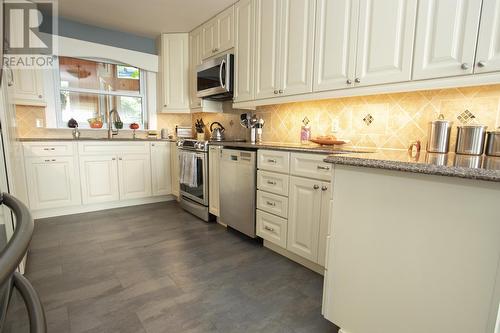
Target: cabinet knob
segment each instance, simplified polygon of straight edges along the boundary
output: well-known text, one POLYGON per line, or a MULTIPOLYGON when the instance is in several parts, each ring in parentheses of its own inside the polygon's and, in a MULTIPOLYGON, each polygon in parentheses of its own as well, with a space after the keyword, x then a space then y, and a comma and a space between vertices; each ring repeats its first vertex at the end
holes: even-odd
POLYGON ((461 65, 461 69, 464 70, 468 70, 470 67, 468 63, 464 63, 461 65))
POLYGON ((319 185, 315 185, 314 184, 313 189, 317 190, 321 187, 319 185))
POLYGON ((360 83, 361 82, 360 78, 355 78, 355 83, 360 83))
POLYGON ((155 144, 153 143, 150 145, 155 146, 155 144))
POLYGON ((41 99, 44 97, 42 95, 38 95, 38 98, 41 99))
POLYGON ((347 79, 346 84, 351 85, 352 84, 352 80, 351 79, 347 79))
POLYGON ((117 158, 112 158, 113 161, 117 160, 115 159, 117 158))
POLYGON ((122 161, 123 160, 120 156, 119 160, 122 161))
POLYGON ((274 94, 278 94, 278 90, 274 90, 274 94))
POLYGON ((284 90, 279 90, 279 94, 283 94, 284 92, 284 90))
POLYGON ((328 189, 328 187, 326 186, 322 186, 322 191, 327 191, 328 189))
POLYGON ((479 61, 477 64, 478 67, 482 68, 486 66, 486 63, 483 61, 479 61))

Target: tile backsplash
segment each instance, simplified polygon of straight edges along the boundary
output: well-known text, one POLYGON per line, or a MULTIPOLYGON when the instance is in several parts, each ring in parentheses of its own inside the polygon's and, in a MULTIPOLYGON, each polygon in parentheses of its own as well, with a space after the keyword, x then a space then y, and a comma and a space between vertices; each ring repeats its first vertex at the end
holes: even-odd
POLYGON ((454 122, 451 141, 453 150, 457 125, 477 123, 487 125, 490 130, 500 126, 500 84, 484 86, 388 94, 344 98, 266 106, 257 108, 256 114, 265 120, 263 140, 275 142, 300 142, 300 129, 305 116, 311 121, 312 136, 333 135, 340 139, 350 140, 352 145, 360 147, 406 149, 411 141, 420 140, 425 144, 427 137, 428 122, 437 118, 442 113, 446 119, 454 122), (335 121, 339 124, 338 133, 332 133, 335 121))
MULTIPOLYGON (((451 141, 453 151, 457 125, 475 123, 486 125, 490 130, 500 126, 500 84, 493 85, 402 93, 386 94, 274 105, 259 107, 254 113, 265 120, 263 135, 263 141, 300 143, 300 128, 305 117, 309 118, 313 137, 334 134, 337 138, 350 140, 353 146, 360 147, 406 149, 411 141, 420 140, 425 144, 427 135, 428 122, 443 114, 446 119, 454 122, 451 141), (331 133, 337 123, 339 131, 331 133)), ((209 138, 209 125, 215 121, 220 122, 226 129, 226 137, 230 139, 247 137, 249 131, 240 126, 240 114, 246 110, 233 110, 225 105, 223 113, 165 114, 157 114, 158 129, 167 128, 172 134, 176 125, 193 125, 196 119, 202 118, 207 126, 205 137, 209 138)), ((19 137, 71 137, 71 130, 55 129, 36 128, 36 119, 44 119, 44 109, 39 107, 16 106, 19 137)), ((104 136, 103 131, 87 130, 85 136, 104 136)), ((127 130, 121 136, 131 135, 127 130)))

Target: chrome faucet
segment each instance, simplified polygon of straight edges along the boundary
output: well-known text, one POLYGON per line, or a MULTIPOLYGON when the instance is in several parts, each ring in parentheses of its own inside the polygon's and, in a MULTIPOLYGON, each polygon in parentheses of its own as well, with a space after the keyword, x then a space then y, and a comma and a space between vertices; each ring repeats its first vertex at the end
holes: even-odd
POLYGON ((119 116, 118 113, 116 109, 113 109, 107 112, 108 126, 108 139, 112 139, 114 137, 112 136, 118 135, 119 130, 117 129, 113 129, 113 125, 118 118, 119 120, 119 116))

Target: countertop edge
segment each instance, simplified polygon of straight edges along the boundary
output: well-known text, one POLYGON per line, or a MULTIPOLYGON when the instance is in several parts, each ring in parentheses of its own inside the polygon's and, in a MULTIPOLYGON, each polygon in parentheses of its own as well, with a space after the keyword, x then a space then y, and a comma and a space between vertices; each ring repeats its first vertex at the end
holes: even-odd
POLYGON ((343 156, 331 155, 324 160, 324 161, 328 163, 354 166, 388 170, 440 176, 453 177, 465 179, 478 180, 492 182, 500 182, 500 172, 495 170, 479 169, 444 166, 440 166, 429 164, 407 162, 378 159, 369 159, 353 156, 343 156))

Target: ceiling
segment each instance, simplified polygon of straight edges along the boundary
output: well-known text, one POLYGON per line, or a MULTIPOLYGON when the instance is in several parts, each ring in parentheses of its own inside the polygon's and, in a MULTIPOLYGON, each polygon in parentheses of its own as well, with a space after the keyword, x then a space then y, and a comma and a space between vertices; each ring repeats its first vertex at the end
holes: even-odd
POLYGON ((233 4, 236 0, 83 0, 59 0, 59 16, 82 23, 152 38, 157 37, 160 33, 177 32, 188 32, 226 8, 233 4))

